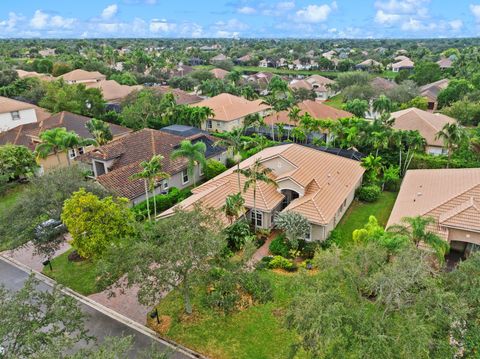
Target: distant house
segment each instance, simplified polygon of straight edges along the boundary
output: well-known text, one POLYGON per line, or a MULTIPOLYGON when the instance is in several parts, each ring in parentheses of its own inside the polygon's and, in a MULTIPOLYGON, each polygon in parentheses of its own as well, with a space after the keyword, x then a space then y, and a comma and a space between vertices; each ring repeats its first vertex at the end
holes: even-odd
POLYGON ((211 58, 210 61, 213 64, 224 61, 228 60, 229 58, 223 54, 219 54, 211 58))
MULTIPOLYGON (((253 191, 251 187, 244 193, 246 216, 260 228, 273 228, 275 213, 289 211, 296 212, 306 217, 310 225, 309 235, 305 239, 309 241, 324 241, 339 222, 350 205, 354 198, 356 189, 361 185, 364 170, 360 162, 331 154, 312 148, 296 144, 285 144, 265 149, 240 163, 240 169, 247 169, 258 159, 263 167, 271 169, 270 178, 278 185, 276 186, 262 182, 257 183, 255 205, 253 191)), ((193 195, 174 207, 160 214, 159 218, 165 218, 174 214, 174 208, 180 208, 187 210, 192 209, 195 204, 220 209, 225 203, 227 197, 238 192, 237 175, 234 168, 232 168, 192 190, 193 195)), ((230 223, 222 211, 220 215, 226 226, 230 223)), ((244 176, 240 174, 241 188, 246 180, 244 176)))
POLYGON ((51 81, 55 79, 49 74, 46 74, 40 73, 33 71, 26 71, 19 69, 15 71, 17 72, 17 74, 20 79, 28 78, 32 78, 34 77, 44 81, 51 81))
POLYGON ((332 60, 335 55, 336 57, 337 52, 334 50, 330 50, 330 51, 324 53, 321 55, 329 60, 332 60))
MULTIPOLYGON (((14 128, 6 132, 0 133, 0 145, 8 144, 21 145, 25 146, 34 151, 37 145, 41 143, 40 134, 47 130, 55 128, 64 128, 68 131, 73 131, 82 138, 93 138, 86 127, 86 123, 90 121, 91 118, 64 111, 37 122, 24 124, 14 128)), ((67 166, 68 163, 67 156, 72 160, 90 150, 92 147, 86 148, 81 147, 76 149, 72 149, 67 152, 60 153, 60 164, 53 153, 46 158, 39 160, 42 172, 60 166, 67 166)), ((114 138, 120 137, 132 131, 127 128, 113 124, 109 124, 110 129, 114 138)))
POLYGON ((217 79, 221 79, 223 80, 229 73, 229 72, 223 69, 217 68, 213 68, 215 69, 211 69, 209 72, 213 74, 213 76, 217 79))
POLYGON ((371 86, 380 93, 384 94, 390 90, 398 86, 394 81, 389 80, 382 77, 375 77, 371 82, 371 86))
POLYGON ((154 90, 154 91, 163 95, 171 92, 174 96, 175 100, 178 105, 187 105, 197 103, 203 100, 203 98, 195 94, 192 94, 185 91, 167 86, 152 86, 154 87, 149 87, 154 90))
POLYGON ((324 101, 331 97, 335 95, 335 91, 331 87, 332 84, 334 84, 334 81, 325 77, 318 75, 313 75, 302 80, 294 80, 288 85, 292 89, 299 89, 301 88, 314 91, 318 100, 324 101))
POLYGON ((0 97, 0 133, 22 125, 42 121, 50 116, 50 113, 46 110, 32 104, 4 97, 0 97))
POLYGON ((236 61, 236 63, 241 64, 245 64, 251 61, 252 60, 252 56, 249 54, 247 54, 243 56, 238 58, 236 61))
POLYGON ((134 86, 122 85, 114 80, 102 80, 98 82, 89 82, 85 83, 87 88, 95 88, 99 89, 102 93, 103 97, 108 104, 117 104, 121 102, 126 97, 133 92, 142 90, 143 86, 139 85, 134 86))
POLYGON ((377 70, 381 70, 383 67, 383 65, 379 62, 372 59, 368 59, 364 61, 356 65, 355 64, 355 69, 360 70, 366 71, 377 70))
MULTIPOLYGON (((118 195, 128 198, 134 205, 145 200, 145 192, 144 183, 142 179, 132 180, 131 176, 141 171, 140 162, 149 160, 155 155, 163 156, 162 164, 163 170, 168 173, 170 177, 156 183, 154 193, 159 194, 166 191, 173 186, 180 189, 193 185, 193 179, 187 169, 187 160, 182 158, 171 160, 171 153, 180 146, 181 141, 186 140, 205 143, 207 147, 206 158, 213 158, 225 163, 226 159, 225 148, 214 146, 215 138, 198 130, 191 132, 183 130, 174 134, 168 128, 164 131, 149 129, 145 129, 131 133, 108 144, 94 149, 81 158, 82 162, 88 163, 91 167, 97 181, 104 187, 118 195)), ((197 181, 204 177, 201 168, 197 167, 193 175, 197 181)))
POLYGON ((189 65, 192 66, 198 66, 203 64, 204 62, 203 60, 197 57, 193 57, 189 59, 189 65))
POLYGON ((443 90, 448 87, 449 79, 444 79, 437 81, 420 87, 421 96, 426 98, 428 102, 428 109, 432 111, 436 111, 438 104, 438 94, 443 90))
POLYGON ((260 88, 265 89, 272 78, 273 78, 274 74, 270 72, 260 72, 250 75, 244 75, 244 81, 249 84, 255 84, 259 86, 260 88))
POLYGON ((414 62, 407 58, 405 59, 400 61, 392 64, 390 66, 393 72, 398 72, 403 70, 407 70, 410 71, 414 69, 414 62))
POLYGON ((409 57, 403 55, 399 55, 400 56, 396 56, 394 59, 395 62, 399 62, 405 60, 409 60, 409 57))
POLYGON ((49 48, 41 50, 38 53, 42 56, 44 57, 49 56, 54 56, 56 53, 56 49, 52 48, 49 48))
POLYGON ((102 81, 102 80, 106 80, 106 76, 97 71, 92 71, 94 72, 87 71, 80 69, 75 70, 71 71, 62 75, 57 78, 63 79, 66 83, 70 84, 85 83, 90 83, 102 81))
POLYGON ((453 66, 453 62, 452 59, 448 58, 441 58, 437 63, 442 70, 448 69, 452 67, 453 66))
POLYGON ((455 119, 439 113, 435 113, 435 114, 415 108, 409 108, 409 109, 398 111, 391 114, 391 117, 396 120, 393 125, 393 129, 418 131, 425 140, 426 142, 426 146, 425 151, 430 154, 436 155, 447 154, 448 151, 443 140, 437 138, 437 133, 448 123, 457 123, 455 119))
POLYGON ((214 112, 214 116, 206 121, 202 126, 202 129, 214 132, 221 132, 230 131, 236 128, 242 127, 244 123, 244 118, 249 115, 259 114, 264 117, 269 111, 270 107, 262 103, 262 100, 249 101, 244 98, 225 93, 219 94, 221 95, 206 99, 198 103, 191 105, 199 107, 202 106, 210 108, 214 112))
POLYGON ((268 61, 265 59, 263 59, 259 61, 258 66, 261 67, 267 68, 268 66, 268 61))
POLYGON ((401 223, 402 218, 419 216, 433 218, 434 222, 428 226, 428 230, 433 232, 449 243, 450 247, 450 253, 447 257, 447 263, 451 257, 464 259, 474 252, 480 250, 480 168, 470 168, 468 169, 438 169, 408 170, 403 180, 401 188, 387 224, 388 227, 401 223))

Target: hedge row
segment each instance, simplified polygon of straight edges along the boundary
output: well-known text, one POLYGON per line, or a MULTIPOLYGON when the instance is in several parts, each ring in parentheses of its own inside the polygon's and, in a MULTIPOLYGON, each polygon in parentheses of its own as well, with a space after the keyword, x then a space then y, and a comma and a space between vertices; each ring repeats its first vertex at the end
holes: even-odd
MULTIPOLYGON (((176 204, 182 201, 191 195, 191 191, 188 188, 180 190, 177 188, 173 187, 169 189, 168 194, 164 194, 156 195, 155 197, 157 209, 157 214, 158 214, 170 208, 176 204)), ((148 218, 147 201, 144 201, 132 207, 132 211, 133 211, 137 220, 143 220, 148 218)), ((150 215, 154 215, 154 199, 152 196, 149 200, 150 215)))

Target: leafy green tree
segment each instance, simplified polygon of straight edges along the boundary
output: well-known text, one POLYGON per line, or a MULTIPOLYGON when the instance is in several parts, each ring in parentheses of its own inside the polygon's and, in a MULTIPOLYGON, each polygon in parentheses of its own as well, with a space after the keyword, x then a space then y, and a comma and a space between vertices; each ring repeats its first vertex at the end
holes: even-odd
POLYGON ((367 101, 365 100, 358 99, 354 99, 354 100, 348 102, 343 105, 345 106, 343 106, 346 111, 350 112, 359 118, 364 118, 365 114, 368 110, 369 109, 369 105, 367 101))
POLYGON ((450 105, 457 101, 462 100, 465 95, 474 90, 473 86, 468 80, 464 79, 454 79, 449 82, 447 87, 439 93, 437 99, 439 109, 450 105))
POLYGON ((372 106, 374 111, 375 111, 381 114, 387 113, 391 113, 393 109, 393 104, 391 100, 386 96, 385 95, 381 95, 376 99, 374 100, 372 106))
POLYGON ((126 239, 133 234, 132 224, 134 220, 133 214, 128 207, 128 200, 123 198, 118 198, 108 197, 101 199, 92 193, 88 192, 82 188, 78 191, 73 193, 71 197, 64 202, 61 218, 71 235, 73 239, 71 243, 81 257, 88 258, 99 256, 113 243, 126 239))
POLYGON ((172 160, 182 158, 188 160, 187 168, 190 176, 192 176, 193 184, 194 188, 196 185, 196 176, 195 169, 197 166, 206 167, 206 160, 205 156, 206 148, 206 144, 200 141, 193 143, 187 140, 185 140, 180 143, 180 147, 173 151, 171 155, 172 160))
POLYGON ((110 80, 114 80, 120 84, 124 85, 133 86, 138 84, 137 80, 134 74, 133 74, 129 72, 123 72, 119 74, 114 74, 110 76, 110 80))
POLYGON ((205 177, 206 180, 209 180, 217 176, 227 170, 226 166, 221 162, 214 159, 210 159, 206 161, 206 166, 203 170, 205 177))
POLYGON ((35 151, 40 158, 44 158, 48 157, 52 153, 56 156, 58 165, 61 165, 60 153, 67 150, 66 143, 66 138, 69 134, 65 128, 52 128, 54 129, 47 130, 41 133, 39 137, 41 141, 36 147, 35 151))
POLYGON ((91 339, 86 333, 84 316, 75 299, 62 294, 59 287, 55 286, 52 291, 38 290, 39 281, 32 275, 25 283, 23 288, 15 292, 10 292, 0 285, 0 336, 2 340, 2 345, 8 358, 32 358, 62 357, 66 348, 72 348, 78 341, 91 339))
POLYGON ((401 106, 402 109, 407 109, 413 107, 423 110, 427 110, 428 108, 428 102, 427 98, 420 96, 418 96, 414 98, 401 106))
POLYGON ((383 169, 382 158, 378 156, 369 155, 369 156, 362 158, 361 164, 365 169, 365 182, 373 184, 378 183, 380 179, 380 175, 383 169))
POLYGON ((416 64, 414 73, 413 78, 417 85, 421 86, 440 80, 442 76, 442 72, 439 65, 434 62, 424 61, 416 64))
POLYGON ((30 177, 34 175, 38 167, 33 153, 27 148, 23 146, 18 146, 10 144, 0 146, 0 185, 4 183, 24 177, 30 177))
POLYGON ((403 235, 404 235, 418 248, 421 242, 422 243, 432 248, 435 252, 439 260, 443 263, 445 254, 449 252, 449 245, 447 241, 442 239, 436 234, 428 229, 429 226, 435 223, 435 218, 418 216, 416 217, 408 217, 402 218, 402 224, 395 225, 388 228, 389 231, 403 235))
POLYGON ((125 102, 120 115, 120 120, 123 125, 132 129, 137 130, 148 127, 152 127, 152 125, 160 121, 160 117, 163 111, 162 110, 161 95, 157 95, 153 90, 141 90, 125 102))
POLYGON ((283 211, 285 212, 280 212, 275 215, 274 222, 276 227, 284 231, 285 235, 290 247, 295 250, 297 250, 301 240, 304 240, 309 237, 311 228, 310 224, 307 218, 301 214, 297 212, 291 211, 283 211))
POLYGON ((456 119, 460 122, 459 123, 465 126, 477 126, 480 122, 480 103, 476 103, 465 100, 461 100, 453 103, 449 106, 442 109, 442 113, 446 114, 446 115, 456 119))
POLYGON ((14 82, 18 79, 18 75, 16 71, 12 69, 1 69, 0 72, 0 87, 9 85, 14 82))
POLYGON ((86 127, 95 140, 97 145, 102 146, 106 144, 113 139, 113 136, 109 125, 107 122, 97 119, 92 119, 86 123, 86 127))
POLYGON ((189 316, 193 311, 191 302, 192 286, 198 276, 207 272, 213 267, 212 259, 221 253, 226 246, 222 223, 217 211, 197 205, 192 211, 177 210, 173 216, 151 224, 140 232, 141 240, 133 241, 125 241, 110 250, 102 266, 102 281, 122 287, 128 287, 135 285, 139 287, 138 296, 140 303, 153 305, 157 303, 162 297, 166 291, 177 288, 182 292, 185 311, 189 316), (126 280, 120 282, 115 279, 124 272, 126 280))
POLYGON ((444 144, 448 151, 447 155, 448 157, 447 168, 449 168, 451 157, 453 153, 466 139, 466 135, 464 129, 459 126, 458 124, 454 123, 446 123, 442 129, 436 135, 436 139, 439 139, 443 140, 444 144))
MULTIPOLYGON (((47 72, 51 72, 54 77, 57 77, 69 72, 73 70, 72 66, 70 64, 62 62, 57 62, 53 64, 51 68, 51 71, 45 71, 47 72)), ((43 68, 46 69, 48 69, 48 67, 43 68)))
POLYGON ((231 224, 243 214, 245 209, 244 205, 245 201, 240 191, 239 193, 228 195, 225 201, 223 208, 226 216, 229 220, 231 224))
MULTIPOLYGON (((256 203, 257 193, 257 188, 259 181, 276 187, 277 183, 268 176, 272 171, 271 169, 262 165, 260 159, 256 159, 252 166, 248 168, 236 170, 246 178, 243 189, 243 192, 246 192, 249 188, 253 187, 253 207, 252 211, 255 215, 257 211, 256 203)), ((251 216, 254 218, 254 227, 256 232, 257 226, 257 222, 255 216, 251 216)))
POLYGON ((167 173, 162 171, 162 164, 163 156, 159 155, 155 155, 148 161, 143 161, 139 164, 143 170, 131 176, 131 179, 144 179, 146 201, 147 207, 148 219, 151 220, 150 210, 149 205, 149 191, 152 192, 154 207, 154 218, 156 218, 157 214, 156 197, 154 192, 155 188, 155 184, 159 181, 169 178, 171 176, 167 173))
POLYGON ((393 88, 387 91, 387 96, 394 102, 402 104, 407 102, 420 95, 419 88, 414 81, 410 80, 406 80, 401 83, 393 88))

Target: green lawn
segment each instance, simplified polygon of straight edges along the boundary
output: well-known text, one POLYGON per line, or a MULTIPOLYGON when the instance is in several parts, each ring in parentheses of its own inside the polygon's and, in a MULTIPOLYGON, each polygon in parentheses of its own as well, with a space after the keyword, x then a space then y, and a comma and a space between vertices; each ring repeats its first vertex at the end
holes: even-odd
MULTIPOLYGON (((13 206, 18 199, 20 195, 28 186, 24 184, 13 184, 6 189, 4 193, 0 194, 0 221, 3 221, 3 216, 5 212, 9 207, 13 206)), ((7 242, 4 240, 0 239, 0 252, 6 250, 11 249, 15 247, 11 242, 7 242)))
MULTIPOLYGON (((166 334, 167 337, 193 349, 209 357, 217 359, 250 359, 287 358, 292 344, 295 342, 296 335, 283 327, 284 311, 292 296, 298 289, 295 279, 299 274, 283 275, 268 271, 262 271, 261 275, 270 278, 274 287, 274 300, 266 304, 257 305, 236 313, 224 316, 211 310, 205 309, 199 305, 200 300, 198 295, 193 299, 194 311, 192 319, 187 319, 183 316, 182 297, 178 291, 172 291, 158 306, 159 316, 169 315, 172 319, 170 328, 166 334)), ((307 358, 306 354, 302 351, 295 358, 307 358)))
POLYGON ((325 101, 325 104, 338 109, 343 110, 344 99, 342 95, 340 94, 337 95, 332 97, 325 101))
POLYGON ((336 228, 340 235, 340 240, 336 243, 340 245, 345 245, 352 241, 352 233, 355 229, 362 228, 368 221, 369 216, 374 215, 381 226, 385 226, 389 217, 396 199, 397 193, 387 192, 383 192, 377 202, 371 203, 366 203, 354 200, 349 208, 336 228))
POLYGON ((70 248, 70 250, 58 256, 52 260, 53 271, 47 266, 44 268, 43 273, 55 280, 59 283, 74 290, 79 293, 85 295, 89 295, 101 291, 101 288, 98 288, 96 284, 96 269, 95 264, 92 260, 87 260, 80 262, 72 262, 68 260, 68 254, 74 250, 70 248))

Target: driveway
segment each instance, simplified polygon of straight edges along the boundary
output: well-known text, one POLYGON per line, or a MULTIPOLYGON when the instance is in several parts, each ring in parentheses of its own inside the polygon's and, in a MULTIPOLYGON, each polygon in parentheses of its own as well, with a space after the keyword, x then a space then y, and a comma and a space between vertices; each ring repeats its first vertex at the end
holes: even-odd
MULTIPOLYGON (((79 306, 88 317, 86 324, 89 334, 95 337, 100 341, 107 336, 119 336, 132 335, 134 339, 133 347, 129 356, 134 359, 139 352, 154 345, 161 351, 166 351, 171 353, 169 358, 180 359, 193 358, 200 357, 180 348, 176 351, 173 345, 165 341, 159 339, 147 329, 140 326, 133 322, 130 323, 114 313, 102 309, 101 307, 70 294, 67 291, 67 295, 71 295, 79 302, 79 306)), ((21 288, 29 275, 28 272, 14 265, 4 258, 0 257, 0 285, 4 285, 8 290, 17 290, 21 288)), ((39 277, 40 281, 38 288, 42 290, 50 290, 52 287, 48 280, 39 277)))

